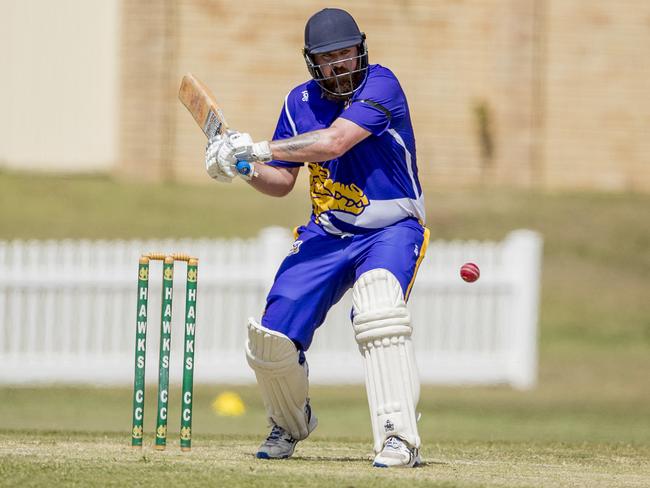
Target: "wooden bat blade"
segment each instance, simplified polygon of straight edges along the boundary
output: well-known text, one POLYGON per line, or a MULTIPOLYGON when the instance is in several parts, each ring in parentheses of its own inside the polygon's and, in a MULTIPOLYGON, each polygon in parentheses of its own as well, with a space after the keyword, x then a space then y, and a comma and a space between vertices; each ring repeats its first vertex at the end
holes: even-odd
POLYGON ((215 135, 225 133, 228 129, 228 125, 224 115, 217 103, 215 98, 207 86, 202 83, 199 79, 188 73, 183 78, 179 90, 178 97, 191 114, 205 135, 210 138, 215 135))
MULTIPOLYGON (((218 134, 222 134, 229 130, 225 117, 208 87, 190 73, 183 77, 179 90, 178 97, 191 114, 208 139, 218 134)), ((252 166, 246 161, 239 161, 236 166, 238 172, 243 175, 249 175, 252 170, 252 166)))

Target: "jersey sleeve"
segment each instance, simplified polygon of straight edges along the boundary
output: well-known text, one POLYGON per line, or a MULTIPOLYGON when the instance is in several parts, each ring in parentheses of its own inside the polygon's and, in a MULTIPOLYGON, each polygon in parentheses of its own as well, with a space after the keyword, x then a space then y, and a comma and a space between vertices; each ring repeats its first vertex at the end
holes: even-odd
MULTIPOLYGON (((296 135, 295 125, 294 124, 289 111, 291 92, 285 99, 278 121, 272 140, 284 139, 292 137, 296 135)), ((300 167, 304 165, 304 163, 291 162, 280 160, 273 160, 265 164, 270 166, 285 167, 289 168, 296 167, 300 167)))
POLYGON ((389 72, 370 76, 358 95, 352 101, 349 107, 341 113, 341 117, 351 121, 370 132, 376 136, 380 135, 391 127, 393 122, 402 118, 406 112, 406 100, 402 89, 396 77, 389 72))

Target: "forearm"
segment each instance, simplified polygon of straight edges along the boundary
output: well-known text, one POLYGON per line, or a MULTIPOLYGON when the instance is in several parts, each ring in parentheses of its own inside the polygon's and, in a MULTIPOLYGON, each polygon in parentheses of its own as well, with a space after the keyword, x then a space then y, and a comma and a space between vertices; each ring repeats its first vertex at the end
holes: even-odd
POLYGON ((235 132, 211 139, 206 150, 206 170, 212 178, 230 181, 237 175, 236 161, 248 161, 255 166, 257 174, 242 175, 254 188, 263 193, 274 196, 284 196, 292 190, 299 168, 287 168, 268 166, 264 164, 275 159, 290 162, 321 162, 338 158, 356 144, 371 135, 369 131, 346 119, 338 118, 328 128, 309 132, 289 138, 269 142, 265 141, 254 143, 250 135, 246 133, 235 132))
POLYGON ((270 147, 274 159, 293 162, 318 162, 325 161, 336 158, 343 153, 341 141, 336 131, 329 128, 305 133, 286 139, 277 140, 270 142, 270 147))
POLYGON ((255 170, 256 174, 248 183, 254 188, 264 194, 277 197, 281 197, 287 195, 293 188, 299 168, 284 168, 265 165, 266 164, 255 163, 255 170))

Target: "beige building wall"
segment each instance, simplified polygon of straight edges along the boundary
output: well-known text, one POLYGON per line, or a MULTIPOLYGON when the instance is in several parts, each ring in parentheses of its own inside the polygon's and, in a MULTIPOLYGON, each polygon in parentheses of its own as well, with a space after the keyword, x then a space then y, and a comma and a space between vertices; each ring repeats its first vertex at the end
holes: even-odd
MULTIPOLYGON (((650 191, 650 3, 646 0, 445 0, 355 0, 336 3, 352 12, 367 35, 371 62, 389 66, 400 79, 408 96, 416 132, 421 179, 425 185, 510 185, 548 189, 582 188, 650 191)), ((190 70, 212 87, 233 127, 263 139, 271 136, 286 92, 309 77, 300 53, 305 19, 330 3, 316 0, 239 0, 236 4, 222 0, 59 0, 0 0, 0 167, 78 171, 112 171, 123 179, 206 181, 203 165, 204 138, 175 96, 182 74, 190 70)))
POLYGON ((117 131, 119 103, 118 83, 119 79, 118 39, 120 0, 89 1, 85 0, 0 0, 0 167, 57 171, 107 171, 114 167, 118 156, 117 131))
MULTIPOLYGON (((362 29, 367 31, 371 62, 388 66, 399 76, 409 99, 417 135, 421 178, 431 184, 474 183, 484 181, 530 185, 533 176, 530 165, 534 25, 532 21, 533 0, 410 1, 406 3, 360 0, 343 5, 356 17, 362 29)), ((122 132, 123 150, 121 174, 156 179, 163 178, 204 179, 202 159, 204 140, 182 106, 172 96, 183 73, 191 70, 213 88, 233 127, 253 133, 254 138, 270 138, 287 91, 309 78, 301 54, 305 20, 314 12, 330 4, 322 1, 240 0, 235 8, 230 2, 185 0, 176 3, 125 1, 124 30, 124 101, 122 132), (156 103, 152 113, 147 113, 140 105, 143 99, 156 103), (158 37, 171 36, 164 42, 153 42, 158 37)))
MULTIPOLYGON (((399 76, 409 99, 416 132, 421 179, 427 185, 465 185, 486 184, 546 188, 581 188, 650 190, 650 97, 646 96, 650 81, 650 3, 642 0, 607 1, 569 0, 411 0, 407 2, 359 0, 343 3, 367 33, 371 60, 389 67, 399 76)), ((121 174, 156 179, 204 180, 202 136, 174 96, 181 74, 191 70, 213 88, 231 123, 237 129, 251 132, 255 138, 270 138, 285 94, 308 77, 300 52, 304 23, 310 14, 330 4, 321 1, 241 0, 236 5, 223 1, 138 2, 125 0, 125 100, 122 130, 121 174), (141 105, 145 99, 154 104, 147 112, 141 105)))
POLYGON ((597 188, 611 190, 637 190, 650 191, 650 2, 634 0, 604 0, 582 1, 553 0, 549 2, 547 17, 547 59, 544 81, 545 93, 544 173, 543 178, 544 186, 550 188, 597 188))

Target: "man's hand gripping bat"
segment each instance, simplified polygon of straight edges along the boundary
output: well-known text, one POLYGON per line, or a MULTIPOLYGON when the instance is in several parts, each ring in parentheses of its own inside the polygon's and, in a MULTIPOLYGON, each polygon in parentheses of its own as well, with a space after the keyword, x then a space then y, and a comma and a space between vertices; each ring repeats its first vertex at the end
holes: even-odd
MULTIPOLYGON (((208 87, 190 73, 183 76, 178 95, 180 100, 191 114, 208 139, 228 132, 229 128, 227 121, 214 96, 208 87)), ((243 175, 248 175, 251 170, 250 164, 246 161, 239 161, 236 165, 237 171, 243 175)))

